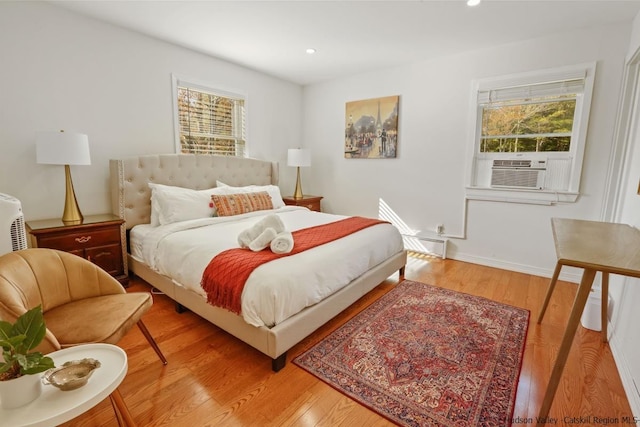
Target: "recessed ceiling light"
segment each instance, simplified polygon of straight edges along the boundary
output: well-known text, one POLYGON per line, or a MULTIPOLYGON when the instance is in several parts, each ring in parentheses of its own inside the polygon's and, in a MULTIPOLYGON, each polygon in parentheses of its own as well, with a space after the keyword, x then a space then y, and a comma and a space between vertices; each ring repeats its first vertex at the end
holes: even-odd
POLYGON ((306 51, 307 54, 312 54, 316 53, 316 49, 312 48, 307 48, 306 51))
POLYGON ((479 4, 481 0, 467 0, 467 5, 470 6, 475 6, 479 4))

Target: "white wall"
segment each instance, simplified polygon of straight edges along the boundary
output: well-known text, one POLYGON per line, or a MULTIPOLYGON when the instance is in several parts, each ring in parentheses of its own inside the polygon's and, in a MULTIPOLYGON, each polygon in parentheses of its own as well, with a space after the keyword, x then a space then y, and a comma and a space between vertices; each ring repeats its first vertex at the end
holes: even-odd
MULTIPOLYGON (((640 343, 637 332, 640 321, 640 279, 626 278, 619 276, 612 276, 610 293, 614 309, 610 316, 612 325, 611 330, 611 347, 628 397, 634 414, 640 414, 640 353, 640 343)), ((640 227, 640 168, 640 75, 638 75, 640 68, 640 13, 635 19, 630 46, 627 56, 630 73, 635 73, 635 99, 630 106, 630 120, 627 128, 621 129, 621 134, 628 130, 628 136, 623 142, 627 143, 616 217, 611 220, 618 222, 627 223, 636 227, 640 227)), ((638 252, 638 248, 628 248, 632 250, 638 252)))
MULTIPOLYGON (((171 73, 248 93, 249 104, 247 115, 249 153, 253 157, 286 162, 286 149, 298 146, 301 135, 302 87, 263 74, 87 18, 45 3, 31 2, 0 2, 0 165, 0 191, 21 199, 26 219, 56 218, 62 215, 64 200, 64 172, 61 166, 35 164, 35 131, 64 129, 88 134, 92 160, 92 166, 71 166, 77 199, 84 214, 110 212, 108 184, 108 159, 145 154, 175 152, 171 88, 171 73)), ((294 172, 281 167, 281 186, 289 189, 295 181, 294 172)))
MULTIPOLYGON (((377 215, 378 199, 382 199, 413 229, 434 230, 439 222, 445 225, 445 233, 463 235, 465 154, 471 142, 470 116, 471 80, 541 69, 597 61, 597 70, 581 187, 581 195, 576 203, 545 206, 469 201, 466 239, 453 239, 450 243, 450 254, 452 258, 542 275, 550 276, 556 261, 550 226, 550 217, 598 219, 603 202, 607 164, 610 153, 623 66, 631 29, 629 25, 617 25, 579 31, 396 67, 304 87, 304 145, 312 150, 312 167, 305 171, 305 191, 325 196, 322 206, 335 213, 377 215), (389 95, 400 95, 399 147, 397 159, 345 159, 343 155, 345 102, 389 95)), ((578 279, 576 274, 563 274, 563 278, 578 279)))

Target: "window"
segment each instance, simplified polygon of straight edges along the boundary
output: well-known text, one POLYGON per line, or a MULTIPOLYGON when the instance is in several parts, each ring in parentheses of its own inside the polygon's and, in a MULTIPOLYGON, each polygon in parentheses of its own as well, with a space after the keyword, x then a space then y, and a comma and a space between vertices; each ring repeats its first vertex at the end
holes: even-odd
POLYGON ((176 151, 182 153, 223 155, 244 157, 246 140, 245 133, 245 96, 221 90, 211 89, 201 84, 191 83, 173 76, 173 82, 176 135, 176 151))
POLYGON ((474 136, 471 166, 467 188, 468 197, 476 199, 551 203, 561 201, 571 202, 577 200, 595 69, 595 64, 582 65, 484 80, 474 82, 474 136))
POLYGON ((510 101, 489 103, 482 107, 482 131, 480 143, 480 152, 566 152, 570 151, 571 140, 576 100, 576 94, 534 98, 510 101))

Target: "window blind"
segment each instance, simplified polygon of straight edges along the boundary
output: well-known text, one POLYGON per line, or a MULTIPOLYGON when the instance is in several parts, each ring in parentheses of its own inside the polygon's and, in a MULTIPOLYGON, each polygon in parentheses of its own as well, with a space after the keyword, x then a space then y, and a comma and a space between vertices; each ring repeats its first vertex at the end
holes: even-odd
POLYGON ((238 156, 244 157, 246 140, 245 135, 245 101, 243 97, 217 93, 184 85, 181 81, 177 88, 177 98, 180 144, 182 153, 208 154, 238 156))
POLYGON ((580 79, 533 84, 529 84, 520 86, 498 88, 487 90, 480 90, 478 93, 478 104, 483 105, 498 102, 503 102, 515 100, 536 99, 553 96, 564 95, 574 95, 581 94, 584 90, 584 78, 580 79))

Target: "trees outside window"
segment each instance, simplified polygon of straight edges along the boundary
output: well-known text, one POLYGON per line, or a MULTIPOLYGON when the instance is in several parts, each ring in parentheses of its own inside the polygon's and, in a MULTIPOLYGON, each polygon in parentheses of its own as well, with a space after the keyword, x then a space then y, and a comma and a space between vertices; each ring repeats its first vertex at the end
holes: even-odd
POLYGON ((200 84, 191 83, 174 77, 174 101, 176 120, 176 152, 186 153, 237 156, 244 157, 246 141, 245 132, 245 97, 239 95, 205 87, 200 84))
POLYGON ((576 103, 576 95, 549 97, 541 99, 524 99, 517 102, 497 103, 482 108, 482 132, 479 152, 566 152, 570 150, 576 103))

